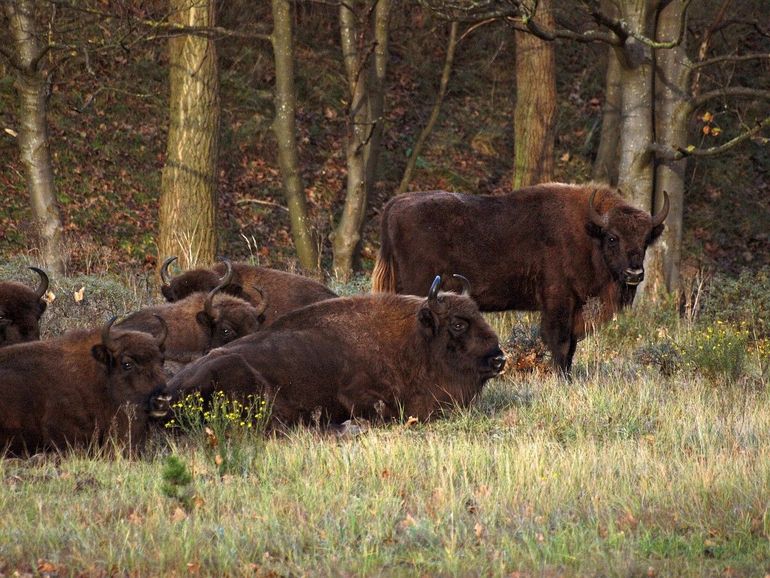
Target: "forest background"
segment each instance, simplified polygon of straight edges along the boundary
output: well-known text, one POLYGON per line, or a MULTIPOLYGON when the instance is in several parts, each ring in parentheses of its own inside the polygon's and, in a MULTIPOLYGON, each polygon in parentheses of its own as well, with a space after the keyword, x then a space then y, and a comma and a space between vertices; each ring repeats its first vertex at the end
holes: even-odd
POLYGON ((770 155, 768 143, 770 43, 761 0, 685 2, 538 2, 355 2, 348 4, 317 2, 52 2, 5 3, 0 83, 0 150, 3 160, 0 206, 0 256, 26 255, 56 272, 151 271, 168 254, 178 254, 183 268, 219 257, 251 258, 265 265, 346 279, 354 272, 370 271, 377 252, 379 208, 397 191, 436 189, 493 194, 542 180, 584 182, 594 179, 619 184, 631 203, 649 210, 659 209, 664 188, 673 201, 660 263, 650 266, 672 291, 678 288, 680 269, 688 280, 707 271, 734 274, 770 264, 770 155), (50 144, 50 169, 43 154, 50 144))

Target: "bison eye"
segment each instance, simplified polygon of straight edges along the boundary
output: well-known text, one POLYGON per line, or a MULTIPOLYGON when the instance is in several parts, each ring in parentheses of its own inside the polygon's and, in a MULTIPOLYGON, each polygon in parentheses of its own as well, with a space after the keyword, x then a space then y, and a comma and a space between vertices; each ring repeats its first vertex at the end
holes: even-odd
POLYGON ((450 328, 452 333, 457 335, 465 332, 468 328, 468 324, 465 320, 457 319, 451 322, 450 328))
POLYGON ((134 367, 134 363, 130 361, 122 361, 121 364, 121 368, 125 371, 129 371, 133 369, 134 367))
POLYGON ((608 235, 607 240, 609 245, 616 245, 618 241, 618 239, 616 236, 612 235, 608 235))

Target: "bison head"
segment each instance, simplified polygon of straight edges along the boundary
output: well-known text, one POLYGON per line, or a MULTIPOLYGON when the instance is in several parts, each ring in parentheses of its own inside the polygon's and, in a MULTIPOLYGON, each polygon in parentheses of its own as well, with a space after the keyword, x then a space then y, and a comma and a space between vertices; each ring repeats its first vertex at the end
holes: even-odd
MULTIPOLYGON (((182 299, 195 292, 210 291, 221 284, 222 279, 216 271, 208 269, 194 269, 172 278, 169 273, 169 265, 178 258, 174 256, 166 258, 159 272, 162 280, 161 292, 168 302, 174 302, 182 299)), ((246 299, 249 299, 242 287, 231 275, 229 282, 221 288, 222 292, 246 299)), ((225 260, 226 271, 231 268, 230 264, 225 260)))
POLYGON ((216 287, 209 292, 204 303, 204 310, 199 312, 196 316, 196 320, 207 332, 209 336, 209 348, 219 347, 236 339, 259 330, 263 318, 263 314, 267 307, 267 301, 262 290, 256 289, 262 298, 257 308, 246 300, 230 295, 216 295, 231 283, 233 272, 230 262, 225 262, 227 271, 216 287))
POLYGON ((664 191, 664 205, 657 214, 651 215, 625 204, 618 205, 603 214, 599 213, 593 204, 597 190, 594 190, 589 199, 588 210, 589 221, 587 225, 587 232, 600 242, 603 258, 614 279, 628 286, 637 286, 644 278, 644 260, 647 247, 656 241, 664 230, 663 222, 669 211, 669 195, 664 191))
POLYGON ((163 417, 169 410, 169 398, 157 395, 165 388, 165 375, 163 371, 163 345, 167 332, 166 322, 161 317, 156 316, 162 328, 159 337, 147 333, 129 330, 111 330, 116 317, 111 318, 103 327, 101 333, 101 342, 92 347, 92 355, 101 364, 105 366, 109 383, 109 394, 115 405, 132 404, 154 417, 163 417))
POLYGON ((454 275, 464 286, 462 294, 439 292, 442 277, 436 276, 431 286, 428 297, 417 313, 421 329, 436 356, 447 364, 451 370, 467 373, 473 373, 485 380, 499 374, 505 366, 505 357, 499 346, 498 338, 494 331, 481 315, 475 302, 469 297, 470 285, 467 279, 459 275, 454 275))
POLYGON ((46 309, 47 303, 43 298, 49 286, 49 279, 44 271, 35 267, 28 267, 39 275, 40 280, 34 291, 21 283, 11 282, 0 283, 0 347, 15 343, 36 340, 40 338, 39 320, 46 309))

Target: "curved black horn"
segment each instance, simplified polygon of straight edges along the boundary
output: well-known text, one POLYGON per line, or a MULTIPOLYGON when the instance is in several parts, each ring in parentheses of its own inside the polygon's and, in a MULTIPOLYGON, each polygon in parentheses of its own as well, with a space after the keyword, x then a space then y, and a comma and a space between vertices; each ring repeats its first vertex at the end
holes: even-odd
POLYGON ((42 298, 45 294, 49 286, 49 278, 45 272, 41 269, 34 267, 30 266, 29 268, 38 274, 40 278, 40 282, 35 290, 35 293, 38 299, 42 298))
POLYGON ((437 298, 438 292, 440 288, 441 282, 441 276, 437 274, 431 285, 428 295, 428 301, 435 301, 437 298))
POLYGON ((588 212, 590 220, 596 225, 600 227, 607 227, 607 216, 599 214, 594 205, 594 200, 598 189, 594 189, 589 199, 588 208, 588 212))
POLYGON ((262 315, 267 307, 267 301, 265 293, 263 290, 253 285, 254 290, 259 293, 260 297, 260 301, 259 305, 255 306, 256 312, 257 310, 257 315, 262 315))
POLYGON ((177 260, 177 256, 170 256, 165 259, 161 267, 160 272, 160 276, 163 283, 166 286, 170 285, 171 279, 169 275, 168 268, 173 261, 177 260))
POLYGON ((664 199, 662 209, 656 214, 652 215, 652 226, 655 227, 663 223, 668 214, 670 206, 669 203, 669 197, 668 193, 664 189, 663 194, 664 199))
POLYGON ((220 291, 231 282, 233 275, 233 271, 232 266, 229 260, 223 260, 226 267, 226 271, 224 275, 220 280, 219 284, 209 292, 204 302, 204 311, 211 319, 215 318, 214 311, 213 312, 212 302, 214 295, 220 291))
POLYGON ((458 274, 453 274, 453 278, 459 280, 462 284, 463 288, 462 293, 463 296, 470 296, 471 290, 471 286, 469 280, 465 276, 458 274))
POLYGON ((111 328, 113 324, 116 320, 118 316, 112 316, 106 323, 102 328, 101 332, 101 336, 102 344, 110 351, 114 351, 117 347, 117 346, 111 335, 111 328))
POLYGON ((155 314, 153 315, 157 319, 161 326, 161 333, 157 337, 157 343, 160 348, 163 344, 168 334, 168 326, 164 318, 159 315, 155 314))

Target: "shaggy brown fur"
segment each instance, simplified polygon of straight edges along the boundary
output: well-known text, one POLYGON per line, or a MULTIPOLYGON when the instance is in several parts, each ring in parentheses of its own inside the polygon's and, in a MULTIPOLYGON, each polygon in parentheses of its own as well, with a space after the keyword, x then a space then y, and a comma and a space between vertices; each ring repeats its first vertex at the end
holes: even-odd
POLYGON ((43 450, 103 443, 111 433, 116 440, 136 448, 144 441, 149 415, 159 415, 168 411, 168 402, 156 397, 164 388, 162 341, 146 333, 107 328, 108 336, 105 340, 103 330, 73 331, 51 340, 18 344, 0 350, 0 444, 0 452, 7 447, 13 455, 43 450))
POLYGON ((291 424, 310 421, 313 413, 321 410, 324 419, 336 425, 353 416, 389 420, 403 415, 427 420, 446 408, 468 405, 481 390, 484 383, 502 370, 505 361, 496 336, 470 298, 452 293, 441 293, 434 299, 391 295, 363 295, 333 299, 311 305, 282 317, 269 329, 212 351, 206 356, 191 364, 169 381, 167 392, 177 397, 194 388, 209 394, 215 390, 266 395, 273 400, 272 418, 276 423, 291 424))
MULTIPOLYGON (((233 277, 230 283, 223 288, 223 292, 246 299, 257 305, 262 301, 261 291, 269 304, 264 313, 263 326, 269 326, 280 316, 306 305, 338 296, 322 284, 306 277, 272 269, 254 266, 243 263, 232 263, 233 277)), ((196 291, 208 291, 214 288, 227 268, 222 262, 209 269, 194 269, 171 279, 160 288, 167 301, 176 301, 196 291)))
POLYGON ((563 372, 569 372, 577 341, 586 333, 582 310, 588 299, 599 297, 604 305, 599 322, 633 301, 637 284, 642 280, 645 251, 662 233, 667 204, 654 221, 650 214, 628 205, 615 190, 602 185, 573 185, 550 183, 521 189, 501 196, 471 195, 442 192, 418 192, 395 197, 383 209, 381 221, 381 246, 373 276, 373 290, 422 295, 434 275, 459 273, 468 278, 474 289, 472 294, 482 311, 519 310, 542 311, 541 330, 545 342, 553 354, 554 365, 563 372), (594 215, 588 202, 595 190, 594 215))
POLYGON ((29 267, 40 275, 40 281, 34 290, 21 283, 12 281, 0 282, 0 347, 22 342, 40 339, 40 330, 39 321, 47 306, 46 302, 43 297, 48 287, 49 281, 47 275, 40 269, 29 267))

